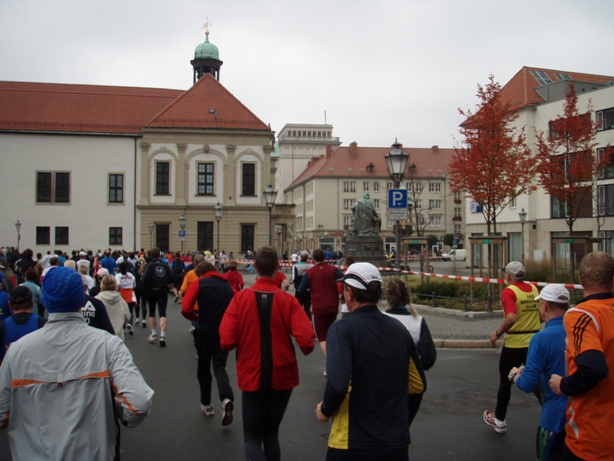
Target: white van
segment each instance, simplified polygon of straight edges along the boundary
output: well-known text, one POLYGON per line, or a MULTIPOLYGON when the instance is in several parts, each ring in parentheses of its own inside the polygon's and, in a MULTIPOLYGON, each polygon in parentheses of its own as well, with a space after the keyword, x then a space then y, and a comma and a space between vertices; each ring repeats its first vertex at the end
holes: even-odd
POLYGON ((453 249, 448 252, 442 254, 442 259, 445 261, 465 261, 466 259, 466 249, 453 249))

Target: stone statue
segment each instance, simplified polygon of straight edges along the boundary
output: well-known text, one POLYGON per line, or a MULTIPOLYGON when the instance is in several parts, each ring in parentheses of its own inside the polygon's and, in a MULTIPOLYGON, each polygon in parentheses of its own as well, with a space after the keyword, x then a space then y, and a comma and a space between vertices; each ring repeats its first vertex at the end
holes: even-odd
POLYGON ((353 232, 356 237, 380 237, 381 220, 370 199, 369 193, 365 192, 362 199, 357 200, 356 204, 351 207, 354 214, 353 225, 353 232))

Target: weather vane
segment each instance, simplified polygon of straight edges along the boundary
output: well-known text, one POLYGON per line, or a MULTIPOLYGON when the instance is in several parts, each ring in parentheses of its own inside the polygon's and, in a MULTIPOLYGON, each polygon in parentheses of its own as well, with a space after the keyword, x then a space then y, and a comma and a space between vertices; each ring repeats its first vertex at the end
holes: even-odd
POLYGON ((209 22, 208 16, 207 19, 205 23, 203 24, 202 28, 205 29, 205 33, 208 37, 209 33, 209 27, 213 23, 209 22))

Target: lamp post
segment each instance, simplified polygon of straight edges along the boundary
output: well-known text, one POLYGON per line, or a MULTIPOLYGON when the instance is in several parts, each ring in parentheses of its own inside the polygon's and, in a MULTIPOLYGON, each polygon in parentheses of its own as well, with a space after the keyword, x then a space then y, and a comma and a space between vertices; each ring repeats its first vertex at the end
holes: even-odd
POLYGON ((219 255, 220 249, 220 222, 222 218, 224 209, 224 207, 220 205, 219 200, 214 208, 215 217, 217 224, 217 249, 219 255))
POLYGON ((17 233, 17 251, 19 254, 20 244, 20 231, 22 224, 18 219, 15 224, 15 226, 17 233))
POLYGON ((272 244, 272 210, 276 199, 277 191, 273 189, 272 185, 273 184, 269 183, 267 189, 264 190, 263 193, 265 196, 266 205, 269 211, 269 246, 273 245, 272 244))
POLYGON ((519 213, 518 213, 521 224, 521 240, 522 258, 522 262, 524 266, 525 255, 524 257, 525 252, 524 247, 524 225, 526 221, 527 213, 523 207, 519 213))
MULTIPOLYGON (((401 146, 395 138, 395 142, 392 146, 392 149, 385 157, 390 177, 394 182, 395 189, 399 188, 404 176, 404 172, 406 168, 409 157, 409 155, 402 150, 401 146)), ((399 220, 395 220, 395 269, 400 271, 400 261, 401 239, 400 224, 399 220)))
POLYGON ((153 223, 149 223, 148 226, 148 228, 150 236, 150 251, 153 247, 153 235, 154 225, 153 223))
POLYGON ((181 254, 183 254, 184 250, 184 248, 185 232, 183 232, 185 228, 186 220, 187 220, 186 216, 182 213, 179 218, 179 223, 181 231, 179 237, 181 244, 181 254))

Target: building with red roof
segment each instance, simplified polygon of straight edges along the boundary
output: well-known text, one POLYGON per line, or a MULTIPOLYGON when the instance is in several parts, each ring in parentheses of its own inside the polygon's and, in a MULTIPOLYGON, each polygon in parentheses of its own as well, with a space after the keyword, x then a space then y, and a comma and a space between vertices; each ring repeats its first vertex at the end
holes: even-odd
POLYGON ((192 62, 195 83, 189 90, 18 82, 0 82, 0 150, 3 160, 0 175, 6 192, 2 196, 4 246, 11 244, 15 221, 21 221, 21 246, 44 252, 55 249, 146 248, 158 246, 163 250, 213 250, 219 241, 221 247, 238 254, 268 243, 269 214, 262 191, 274 180, 271 153, 274 148, 274 132, 221 84, 219 50, 209 42, 208 31, 206 41, 197 47, 192 62), (223 216, 217 227, 214 212, 217 204, 224 207, 223 216), (184 229, 180 228, 180 215, 186 216, 184 229), (185 239, 180 238, 180 230, 185 230, 185 239))
MULTIPOLYGON (((536 133, 549 133, 550 122, 562 114, 565 98, 572 82, 578 97, 579 113, 590 112, 593 121, 600 121, 600 127, 597 133, 597 153, 602 152, 609 145, 614 145, 614 76, 607 76, 530 67, 523 67, 502 87, 500 95, 519 114, 514 126, 519 130, 523 129, 526 133, 528 146, 536 153, 536 133)), ((558 207, 544 190, 540 189, 532 193, 521 195, 513 199, 497 218, 497 231, 507 239, 505 251, 511 260, 534 259, 539 260, 556 255, 559 266, 569 264, 570 245, 563 243, 552 244, 555 237, 570 237, 564 217, 559 215, 558 207), (519 215, 526 211, 526 222, 522 226, 519 215)), ((597 179, 594 185, 595 195, 582 208, 581 217, 575 222, 573 237, 610 238, 614 236, 614 170, 613 163, 603 176, 597 179)), ((467 216, 466 234, 475 236, 486 235, 486 226, 479 208, 468 198, 465 211, 467 216)), ((574 252, 579 262, 583 254, 591 248, 598 248, 595 244, 587 247, 575 245, 574 252)), ((603 248, 611 252, 612 248, 608 240, 603 240, 603 248)), ((485 254, 485 250, 476 247, 475 257, 485 254)))

